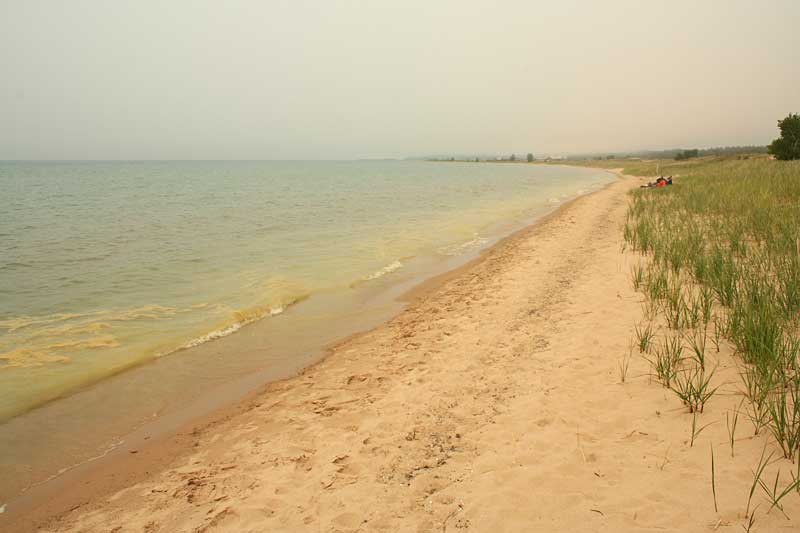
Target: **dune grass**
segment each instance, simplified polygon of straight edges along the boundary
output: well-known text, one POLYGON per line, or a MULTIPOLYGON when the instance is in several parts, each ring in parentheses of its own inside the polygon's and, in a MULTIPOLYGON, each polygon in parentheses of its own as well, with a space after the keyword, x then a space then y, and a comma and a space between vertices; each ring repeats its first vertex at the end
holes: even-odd
MULTIPOLYGON (((775 451, 768 454, 766 446, 754 471, 745 513, 747 532, 753 527, 756 509, 751 507, 756 487, 761 487, 770 507, 783 513, 782 501, 792 492, 800 492, 800 343, 797 324, 800 317, 800 162, 779 162, 766 159, 706 158, 677 163, 645 161, 625 162, 625 173, 644 176, 675 175, 675 186, 632 191, 624 232, 626 244, 644 255, 632 271, 634 287, 645 295, 649 323, 659 314, 670 330, 659 345, 653 338, 652 326, 637 326, 635 332, 640 346, 652 346, 654 371, 665 386, 671 389, 692 413, 692 435, 690 447, 705 426, 698 426, 698 417, 716 390, 711 384, 711 361, 725 341, 734 347, 741 383, 742 402, 726 420, 729 444, 733 458, 739 412, 747 414, 757 435, 764 432, 775 445, 775 451), (776 453, 797 464, 798 475, 786 487, 780 487, 780 468, 769 483, 762 475, 776 453)), ((712 448, 712 492, 717 510, 714 453, 712 448)))
POLYGON ((633 190, 624 235, 628 244, 645 255, 646 261, 633 273, 638 286, 664 317, 669 328, 680 332, 690 357, 667 357, 680 351, 677 336, 665 338, 661 354, 655 358, 656 373, 688 406, 691 413, 701 410, 714 391, 708 385, 708 339, 718 351, 721 337, 730 340, 741 360, 742 392, 751 404, 750 411, 756 433, 765 426, 786 458, 792 461, 800 455, 800 344, 797 337, 800 308, 800 162, 781 162, 764 159, 704 158, 687 162, 633 162, 625 167, 625 172, 652 176, 657 165, 660 173, 676 175, 673 187, 633 190))

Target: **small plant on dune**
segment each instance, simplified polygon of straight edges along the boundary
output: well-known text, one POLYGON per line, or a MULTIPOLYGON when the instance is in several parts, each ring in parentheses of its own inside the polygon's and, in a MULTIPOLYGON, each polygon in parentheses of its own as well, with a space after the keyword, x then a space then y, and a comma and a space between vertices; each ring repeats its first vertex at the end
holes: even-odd
POLYGON ((711 475, 712 491, 714 504, 715 512, 718 512, 718 509, 716 493, 715 472, 715 464, 713 447, 713 443, 710 443, 711 453, 711 475))
POLYGON ((770 392, 773 386, 773 372, 769 368, 744 365, 739 373, 744 385, 744 389, 743 393, 749 401, 749 411, 748 416, 754 426, 754 434, 758 435, 761 428, 766 426, 769 416, 767 400, 770 392))
POLYGON ((649 353, 656 333, 653 330, 652 325, 648 323, 646 326, 635 326, 635 332, 640 354, 649 353))
POLYGON ((621 383, 625 383, 629 368, 630 361, 632 357, 632 355, 634 344, 632 340, 631 342, 628 353, 623 355, 621 360, 619 364, 619 371, 620 379, 621 383))
POLYGON ((730 251, 724 249, 716 243, 711 249, 707 264, 709 268, 709 274, 708 274, 710 285, 714 291, 716 297, 722 305, 729 307, 736 299, 738 287, 738 278, 739 274, 730 251))
POLYGON ((781 390, 768 395, 766 405, 768 428, 777 442, 785 458, 793 461, 800 446, 800 376, 794 375, 785 382, 781 390))
POLYGON ((766 408, 766 404, 750 403, 747 415, 754 427, 754 435, 758 435, 762 428, 766 427, 769 414, 766 408))
MULTIPOLYGON (((765 469, 768 465, 773 455, 771 452, 769 456, 766 456, 766 445, 765 445, 757 466, 755 470, 750 470, 753 474, 753 481, 750 488, 745 515, 747 517, 751 517, 750 512, 750 506, 757 486, 759 486, 761 482, 761 478, 765 469)), ((755 513, 754 509, 753 513, 755 513)))
POLYGON ((669 288, 668 276, 665 272, 659 269, 651 269, 645 280, 645 291, 650 300, 655 301, 659 301, 665 298, 668 292, 669 288))
POLYGON ((631 216, 629 212, 626 216, 626 221, 623 227, 623 232, 624 242, 621 247, 623 253, 627 249, 627 245, 633 242, 634 238, 634 231, 630 221, 631 216))
POLYGON ((678 338, 665 338, 662 347, 655 349, 655 359, 654 368, 658 377, 662 382, 665 387, 670 388, 673 381, 677 375, 682 358, 683 347, 678 338))
POLYGON ((796 492, 800 495, 800 461, 798 461, 797 466, 797 475, 794 473, 790 471, 790 474, 792 478, 792 481, 798 483, 795 487, 796 492))
POLYGON ((713 292, 707 285, 701 285, 699 294, 700 300, 700 308, 702 315, 702 320, 705 327, 707 328, 712 318, 713 312, 713 292))
POLYGON ((745 517, 749 520, 744 524, 742 524, 742 528, 748 533, 749 533, 753 530, 752 529, 755 524, 755 511, 756 511, 758 507, 757 505, 755 509, 754 507, 753 513, 745 517))
POLYGON ((780 470, 778 470, 773 484, 770 486, 766 484, 763 479, 758 479, 759 484, 767 496, 767 498, 771 505, 767 512, 768 513, 774 508, 778 508, 785 517, 789 519, 788 515, 784 511, 783 507, 780 503, 783 498, 800 486, 800 479, 794 479, 793 482, 788 485, 779 492, 778 487, 780 474, 780 470))
POLYGON ((716 422, 710 422, 702 426, 697 426, 697 412, 695 411, 692 418, 691 434, 690 443, 690 447, 692 447, 696 439, 702 432, 705 429, 716 422))
POLYGON ((692 350, 692 356, 704 371, 706 367, 706 356, 707 332, 704 328, 701 332, 696 332, 693 334, 687 336, 689 345, 692 350))
POLYGON ((642 263, 638 263, 640 264, 634 266, 632 272, 632 277, 633 285, 634 289, 638 291, 642 286, 644 282, 645 276, 645 269, 642 263))
POLYGON ((675 362, 675 366, 684 359, 683 355, 684 349, 680 335, 670 336, 664 339, 664 349, 670 358, 675 362))
POLYGON ((713 320, 714 322, 714 334, 712 338, 717 353, 721 352, 720 351, 720 341, 722 333, 722 326, 720 323, 719 319, 715 316, 713 320))
POLYGON ((707 402, 715 393, 718 387, 711 387, 710 382, 714 374, 713 370, 709 373, 697 365, 692 368, 683 370, 677 373, 674 379, 674 384, 671 388, 681 400, 689 409, 690 413, 698 412, 702 413, 707 402))
POLYGON ((676 330, 681 329, 684 325, 688 325, 688 320, 687 316, 688 308, 679 284, 675 283, 670 285, 665 295, 665 315, 668 327, 676 330))
POLYGON ((728 434, 728 440, 730 445, 731 451, 731 456, 733 459, 734 455, 735 437, 736 429, 738 424, 739 414, 742 403, 744 400, 734 409, 733 417, 732 415, 731 417, 729 412, 726 412, 726 426, 728 434))
POLYGON ((658 303, 653 301, 647 298, 642 305, 642 313, 643 317, 649 321, 654 320, 658 313, 659 309, 658 303))
POLYGON ((702 319, 702 303, 699 298, 700 297, 691 296, 688 301, 684 301, 684 322, 687 327, 694 328, 698 326, 702 319))

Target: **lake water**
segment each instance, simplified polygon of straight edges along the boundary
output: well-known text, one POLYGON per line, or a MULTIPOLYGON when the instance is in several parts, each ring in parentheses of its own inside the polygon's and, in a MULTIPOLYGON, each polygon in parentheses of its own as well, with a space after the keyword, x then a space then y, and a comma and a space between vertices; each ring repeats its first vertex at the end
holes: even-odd
POLYGON ((610 182, 611 175, 597 170, 520 164, 446 163, 408 161, 299 162, 0 162, 0 188, 3 198, 0 208, 0 422, 133 366, 160 357, 181 357, 176 352, 232 333, 251 321, 277 316, 297 302, 325 295, 363 290, 376 283, 388 284, 416 261, 436 261, 482 247, 497 229, 527 220, 566 199, 610 182))

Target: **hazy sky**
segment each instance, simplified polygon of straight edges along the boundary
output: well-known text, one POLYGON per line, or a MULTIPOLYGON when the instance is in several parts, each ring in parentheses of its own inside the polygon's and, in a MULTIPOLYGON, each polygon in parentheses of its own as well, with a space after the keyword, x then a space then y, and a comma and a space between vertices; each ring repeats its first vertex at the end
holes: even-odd
POLYGON ((458 153, 550 153, 767 143, 777 135, 776 120, 800 110, 800 0, 608 1, 318 1, 157 1, 0 0, 0 159, 257 159, 346 158, 458 153))

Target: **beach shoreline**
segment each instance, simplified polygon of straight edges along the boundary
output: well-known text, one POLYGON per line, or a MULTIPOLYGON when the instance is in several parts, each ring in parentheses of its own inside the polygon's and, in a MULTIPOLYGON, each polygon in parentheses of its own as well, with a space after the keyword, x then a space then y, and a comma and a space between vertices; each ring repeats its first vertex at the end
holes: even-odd
MULTIPOLYGON (((267 392, 271 383, 279 383, 300 377, 320 363, 341 347, 403 313, 407 306, 433 292, 444 284, 479 264, 496 248, 507 244, 509 240, 519 239, 533 228, 545 223, 580 198, 596 194, 597 190, 570 199, 538 217, 532 222, 495 241, 475 254, 456 261, 456 267, 415 280, 394 297, 401 306, 377 325, 361 331, 343 336, 323 347, 321 355, 312 358, 310 363, 284 376, 267 380, 267 384, 248 388, 248 392, 231 392, 224 404, 204 412, 195 411, 181 423, 174 423, 175 415, 144 424, 126 436, 123 442, 92 460, 76 466, 32 488, 18 497, 8 501, 5 516, 0 516, 0 529, 6 527, 3 522, 28 525, 57 516, 65 511, 127 486, 165 467, 191 450, 199 428, 205 431, 248 410, 256 399, 267 392), (80 491, 65 490, 77 484, 82 487, 80 491)), ((598 190, 613 185, 614 180, 598 190)))
MULTIPOLYGON (((309 331, 324 330, 326 324, 312 324, 303 308, 341 318, 378 290, 424 272, 444 259, 484 247, 486 236, 509 231, 559 201, 607 181, 602 170, 471 165, 438 166, 424 162, 367 163, 349 162, 206 162, 80 163, 52 166, 32 162, 19 165, 0 164, 2 178, 27 182, 31 187, 11 190, 11 205, 22 202, 17 213, 7 222, 3 238, 12 252, 0 284, 5 296, 0 307, 0 424, 156 359, 175 359, 171 353, 223 337, 268 316, 282 322, 302 320, 309 331), (102 195, 90 194, 82 207, 99 212, 94 219, 76 216, 68 239, 46 240, 49 217, 69 218, 76 205, 44 198, 40 217, 33 192, 49 185, 47 175, 59 176, 70 193, 80 194, 87 178, 102 195), (425 187, 441 188, 441 195, 419 194, 425 187), (146 221, 142 217, 141 200, 148 204, 146 221), (108 219, 112 211, 123 223, 108 219), (133 194, 138 202, 122 200, 133 194)), ((261 364, 263 353, 246 362, 239 346, 236 371, 250 372, 261 364)), ((222 367, 203 376, 193 375, 182 386, 221 375, 222 367)), ((159 412, 159 403, 151 400, 137 416, 159 412)), ((14 455, 0 441, 0 456, 14 455)), ((9 497, 0 484, 0 502, 9 497)))
MULTIPOLYGON (((596 193, 576 198, 547 217, 487 249, 479 259, 420 288, 404 311, 382 325, 333 345, 328 356, 291 378, 270 383, 215 418, 190 424, 179 435, 132 450, 108 469, 63 486, 51 501, 0 525, 13 531, 420 531, 690 531, 743 526, 752 470, 765 450, 763 438, 753 437, 745 423, 732 443, 729 416, 741 409, 735 349, 723 340, 713 357, 716 394, 702 414, 692 413, 654 377, 650 360, 635 349, 635 328, 647 322, 659 341, 675 334, 660 320, 643 318, 644 297, 633 289, 631 274, 644 258, 627 247, 622 230, 628 213, 628 192, 641 184, 642 178, 622 176, 596 193)), ((762 495, 753 499, 759 530, 791 529, 800 507, 795 497, 782 501, 783 512, 767 512, 762 495)), ((772 461, 764 475, 771 480, 789 461, 772 461)))
MULTIPOLYGON (((327 356, 290 378, 265 384, 242 401, 184 426, 179 433, 144 441, 75 478, 60 479, 49 500, 5 513, 0 529, 12 531, 292 531, 696 531, 747 525, 746 503, 760 530, 792 529, 800 507, 797 498, 785 498, 780 512, 766 507, 763 493, 747 501, 753 466, 765 457, 764 437, 753 436, 745 420, 735 438, 730 436, 730 416, 740 411, 739 368, 733 346, 722 339, 713 355, 715 396, 702 413, 693 414, 655 376, 647 353, 636 350, 636 327, 652 326, 657 344, 676 334, 662 319, 644 316, 645 297, 633 289, 632 272, 647 259, 629 248, 623 236, 630 192, 645 179, 618 174, 618 179, 597 192, 577 198, 484 251, 480 257, 405 294, 409 305, 385 323, 330 345, 327 356)), ((764 478, 774 480, 780 469, 795 468, 787 460, 771 460, 764 478)))

